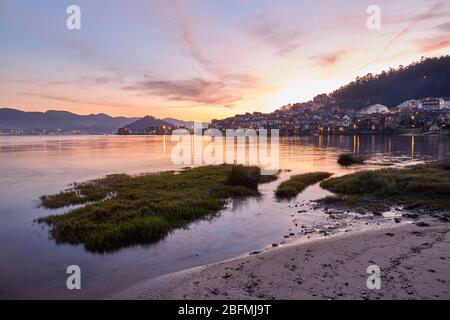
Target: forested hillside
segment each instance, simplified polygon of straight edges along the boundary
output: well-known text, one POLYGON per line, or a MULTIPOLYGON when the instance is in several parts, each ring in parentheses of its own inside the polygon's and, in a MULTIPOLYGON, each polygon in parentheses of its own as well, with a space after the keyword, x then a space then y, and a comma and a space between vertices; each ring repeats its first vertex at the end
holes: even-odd
POLYGON ((342 87, 330 94, 336 101, 336 105, 346 108, 361 108, 368 105, 377 103, 392 107, 397 105, 404 101, 412 99, 419 99, 427 97, 450 97, 450 56, 444 56, 439 58, 435 58, 423 59, 405 67, 401 66, 396 69, 391 69, 376 75, 368 74, 366 76, 357 78, 352 82, 342 87))

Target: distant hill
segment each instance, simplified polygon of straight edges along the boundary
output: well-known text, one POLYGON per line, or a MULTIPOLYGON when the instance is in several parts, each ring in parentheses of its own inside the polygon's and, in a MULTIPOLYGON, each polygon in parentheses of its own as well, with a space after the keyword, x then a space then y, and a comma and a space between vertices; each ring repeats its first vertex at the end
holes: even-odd
POLYGON ((0 108, 0 129, 45 130, 82 130, 88 133, 110 133, 114 132, 119 128, 139 118, 116 117, 112 117, 105 114, 78 115, 70 112, 52 110, 45 112, 26 112, 9 108, 0 108))
MULTIPOLYGON (((192 128, 194 125, 194 121, 184 121, 172 118, 165 118, 163 120, 171 124, 175 127, 179 127, 192 128)), ((205 128, 207 128, 209 124, 210 123, 204 122, 202 122, 202 126, 205 128)))
POLYGON ((130 130, 131 132, 136 133, 142 133, 148 128, 154 128, 166 126, 167 127, 173 127, 175 126, 166 121, 159 119, 154 118, 156 117, 151 116, 147 116, 145 117, 137 120, 131 123, 124 126, 126 128, 130 130))
POLYGON ((172 118, 165 118, 161 120, 163 120, 169 123, 175 127, 184 127, 186 126, 193 125, 193 122, 188 122, 172 118))
POLYGON ((396 69, 392 68, 377 75, 369 74, 365 76, 356 78, 354 81, 338 89, 329 95, 335 100, 335 105, 345 108, 350 108, 361 109, 366 106, 374 104, 380 104, 393 107, 405 101, 413 99, 421 99, 427 97, 450 97, 450 56, 444 56, 439 58, 430 58, 419 61, 405 67, 401 66, 396 69))

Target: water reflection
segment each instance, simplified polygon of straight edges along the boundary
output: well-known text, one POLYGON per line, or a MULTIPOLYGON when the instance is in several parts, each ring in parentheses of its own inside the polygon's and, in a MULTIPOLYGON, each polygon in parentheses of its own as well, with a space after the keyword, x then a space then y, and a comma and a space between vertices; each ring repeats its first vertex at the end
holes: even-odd
MULTIPOLYGON (((41 226, 33 224, 33 219, 47 215, 48 211, 36 207, 36 201, 40 195, 58 192, 74 181, 82 181, 113 173, 135 173, 178 169, 186 165, 174 166, 171 160, 172 143, 170 137, 158 136, 95 136, 91 137, 0 137, 0 262, 0 297, 40 298, 44 297, 87 298, 101 296, 109 292, 138 282, 149 277, 234 257, 266 246, 280 239, 292 225, 291 210, 286 203, 277 202, 273 196, 273 190, 280 181, 261 186, 262 197, 231 201, 227 209, 214 219, 193 224, 186 229, 175 231, 163 241, 152 245, 128 248, 112 254, 98 255, 87 252, 80 246, 58 245, 48 238, 47 230, 41 230, 41 226), (68 292, 65 288, 65 267, 71 264, 80 265, 83 271, 84 289, 80 292, 68 292)), ((336 164, 338 154, 351 151, 358 155, 374 158, 375 162, 394 160, 450 159, 450 137, 436 136, 420 137, 398 136, 311 136, 280 138, 280 168, 293 170, 282 173, 281 181, 291 174, 313 171, 330 171, 339 175, 361 169, 357 168, 344 169, 336 164)), ((324 191, 315 185, 304 192, 298 200, 305 201, 322 196, 324 191)), ((301 219, 313 219, 314 215, 310 214, 301 219)))

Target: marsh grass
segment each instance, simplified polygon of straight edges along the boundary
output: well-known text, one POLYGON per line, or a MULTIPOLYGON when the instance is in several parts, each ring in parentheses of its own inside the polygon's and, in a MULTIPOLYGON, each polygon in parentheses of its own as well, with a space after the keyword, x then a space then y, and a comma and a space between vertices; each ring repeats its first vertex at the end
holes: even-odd
POLYGON ((40 198, 42 207, 49 209, 55 209, 71 205, 78 205, 90 202, 104 200, 112 190, 107 186, 112 184, 113 180, 119 180, 123 177, 120 175, 112 175, 107 177, 108 184, 104 183, 106 180, 91 181, 83 183, 74 183, 71 188, 59 193, 55 195, 45 195, 40 198))
POLYGON ((260 168, 256 167, 232 166, 229 174, 226 183, 231 186, 240 186, 245 187, 252 190, 257 190, 259 184, 269 183, 278 179, 278 174, 274 175, 260 175, 260 168))
POLYGON ((246 197, 259 195, 257 184, 275 180, 276 176, 260 176, 260 168, 228 165, 208 166, 184 170, 180 172, 165 172, 132 176, 123 174, 109 175, 104 178, 72 185, 69 189, 54 195, 41 196, 41 205, 46 208, 55 209, 77 204, 87 204, 82 207, 70 210, 63 215, 52 215, 38 219, 39 223, 49 224, 51 237, 59 243, 82 244, 90 251, 99 252, 113 251, 127 246, 150 243, 162 239, 175 229, 185 226, 193 221, 212 217, 220 211, 230 197, 246 197))
POLYGON ((348 204, 354 203, 356 205, 360 202, 368 198, 372 197, 383 200, 388 203, 405 205, 407 209, 421 207, 425 207, 438 210, 445 209, 450 207, 450 171, 447 167, 436 164, 421 164, 400 169, 391 168, 372 171, 364 171, 334 178, 321 182, 322 187, 336 194, 341 197, 344 196, 352 200, 348 204))
POLYGON ((276 189, 275 194, 278 199, 292 199, 300 193, 309 186, 316 183, 328 178, 333 174, 325 172, 312 172, 314 173, 309 173, 297 175, 292 176, 290 179, 280 184, 276 189))
POLYGON ((332 196, 328 196, 319 200, 322 203, 326 205, 338 205, 343 204, 351 206, 354 206, 359 204, 359 198, 355 196, 343 195, 334 195, 332 196))

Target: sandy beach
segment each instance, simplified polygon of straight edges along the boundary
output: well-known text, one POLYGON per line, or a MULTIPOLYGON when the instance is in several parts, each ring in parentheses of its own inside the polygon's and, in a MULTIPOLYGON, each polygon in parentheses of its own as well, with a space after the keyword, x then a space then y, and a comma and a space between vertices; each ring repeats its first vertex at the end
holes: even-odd
POLYGON ((345 234, 298 244, 293 243, 264 251, 260 253, 232 260, 196 268, 152 279, 107 298, 111 299, 450 299, 450 224, 429 218, 427 228, 411 224, 351 234, 345 234), (371 265, 378 265, 381 269, 381 290, 368 290, 366 283, 368 276, 366 268, 371 265))

